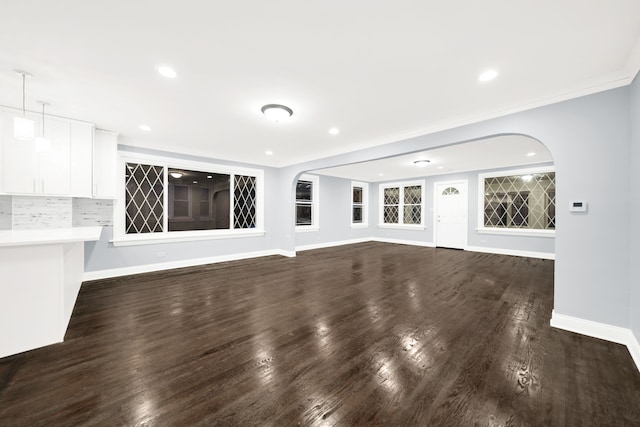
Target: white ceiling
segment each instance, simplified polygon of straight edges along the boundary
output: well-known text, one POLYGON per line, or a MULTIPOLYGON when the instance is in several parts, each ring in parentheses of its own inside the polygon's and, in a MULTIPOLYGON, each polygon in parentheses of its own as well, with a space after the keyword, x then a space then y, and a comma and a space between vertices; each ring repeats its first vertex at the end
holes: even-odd
POLYGON ((518 135, 509 135, 490 138, 399 156, 337 167, 314 170, 313 173, 369 182, 378 182, 461 172, 485 170, 552 162, 551 155, 544 145, 532 138, 518 135), (415 166, 414 161, 427 159, 431 162, 422 166, 415 166), (528 156, 531 152, 535 155, 528 156))
POLYGON ((640 67, 640 2, 636 0, 583 1, 498 0, 472 1, 417 1, 327 0, 320 2, 292 0, 250 1, 170 1, 2 0, 0 11, 0 105, 20 107, 21 79, 11 70, 21 68, 35 75, 27 84, 27 108, 38 111, 36 100, 48 101, 50 113, 93 122, 101 128, 119 131, 122 143, 266 165, 281 166, 390 142, 630 83, 640 67), (266 103, 283 103, 295 113, 288 123, 273 124, 263 117, 259 108, 266 103), (497 80, 479 84, 477 76, 490 67, 500 72, 497 80), (170 81, 155 71, 163 63, 176 69, 178 77, 170 81), (327 133, 331 126, 342 131, 336 137, 327 133), (150 125, 152 132, 140 131, 140 124, 150 125))

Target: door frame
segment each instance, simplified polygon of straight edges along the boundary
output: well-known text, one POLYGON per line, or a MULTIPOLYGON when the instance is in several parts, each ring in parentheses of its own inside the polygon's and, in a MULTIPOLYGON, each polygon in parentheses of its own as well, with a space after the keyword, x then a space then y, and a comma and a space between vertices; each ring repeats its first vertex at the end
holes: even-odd
POLYGON ((437 247, 437 225, 438 203, 438 198, 439 194, 436 188, 440 185, 457 185, 464 184, 466 196, 464 200, 464 207, 466 216, 464 224, 464 237, 462 250, 466 250, 468 246, 468 233, 469 211, 469 190, 468 179, 459 179, 457 180, 435 181, 433 188, 433 195, 434 199, 433 204, 434 209, 433 212, 433 237, 434 247, 437 247))

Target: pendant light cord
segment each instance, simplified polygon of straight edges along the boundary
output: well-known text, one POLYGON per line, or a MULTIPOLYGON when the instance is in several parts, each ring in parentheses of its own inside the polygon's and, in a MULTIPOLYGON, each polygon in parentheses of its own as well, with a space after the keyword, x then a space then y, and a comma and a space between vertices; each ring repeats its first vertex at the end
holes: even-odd
POLYGON ((44 116, 45 105, 46 105, 43 101, 42 106, 42 136, 44 139, 45 135, 45 114, 44 116))
POLYGON ((26 74, 22 73, 23 81, 23 92, 22 90, 23 98, 23 116, 26 116, 25 100, 26 98, 25 90, 26 80, 26 74))

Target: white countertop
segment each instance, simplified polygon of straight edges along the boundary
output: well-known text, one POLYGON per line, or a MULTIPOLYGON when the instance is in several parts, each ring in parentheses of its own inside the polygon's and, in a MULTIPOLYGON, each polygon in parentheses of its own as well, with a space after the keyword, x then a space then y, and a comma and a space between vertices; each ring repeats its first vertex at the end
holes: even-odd
POLYGON ((87 241, 95 241, 99 240, 102 228, 98 226, 90 227, 79 227, 56 229, 18 230, 0 230, 0 247, 14 246, 35 245, 54 244, 87 241))

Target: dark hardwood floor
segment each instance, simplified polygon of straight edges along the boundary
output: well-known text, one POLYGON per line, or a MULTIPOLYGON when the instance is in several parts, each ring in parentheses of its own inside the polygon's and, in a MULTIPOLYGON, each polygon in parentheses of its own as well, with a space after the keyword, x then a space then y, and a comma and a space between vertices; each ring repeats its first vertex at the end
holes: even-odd
POLYGON ((378 243, 367 243, 299 253, 297 258, 270 257, 91 282, 83 284, 65 342, 0 360, 0 426, 40 425, 294 425, 545 426, 611 426, 640 425, 640 374, 623 346, 550 328, 553 293, 553 261, 378 243))

